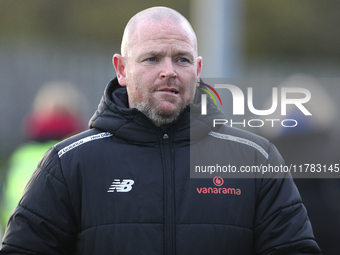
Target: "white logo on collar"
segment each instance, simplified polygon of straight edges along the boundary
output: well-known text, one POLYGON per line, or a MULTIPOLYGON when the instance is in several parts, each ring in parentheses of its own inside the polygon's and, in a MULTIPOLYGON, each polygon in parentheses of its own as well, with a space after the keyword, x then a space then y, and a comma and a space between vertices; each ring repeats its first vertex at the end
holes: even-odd
POLYGON ((121 182, 120 179, 114 179, 114 180, 111 185, 108 191, 106 192, 127 192, 131 191, 132 187, 133 183, 134 185, 134 180, 128 179, 123 179, 121 182))

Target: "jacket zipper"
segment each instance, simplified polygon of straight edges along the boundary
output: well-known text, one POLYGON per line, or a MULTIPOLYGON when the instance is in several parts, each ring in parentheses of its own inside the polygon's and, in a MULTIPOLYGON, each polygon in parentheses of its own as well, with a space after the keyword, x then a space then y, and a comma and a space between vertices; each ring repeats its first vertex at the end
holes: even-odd
POLYGON ((164 165, 165 165, 164 172, 164 182, 165 186, 164 188, 165 200, 164 198, 165 206, 164 205, 165 213, 165 237, 164 242, 165 240, 165 254, 169 255, 171 254, 175 254, 175 224, 174 220, 175 216, 174 217, 175 212, 174 207, 174 173, 172 161, 173 155, 172 148, 168 134, 164 133, 163 137, 163 141, 164 165))

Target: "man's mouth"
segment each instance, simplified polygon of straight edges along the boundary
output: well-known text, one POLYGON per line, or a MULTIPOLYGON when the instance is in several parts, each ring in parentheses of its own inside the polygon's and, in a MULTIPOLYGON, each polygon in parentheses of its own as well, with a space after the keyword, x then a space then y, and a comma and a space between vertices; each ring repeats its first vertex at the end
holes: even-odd
POLYGON ((160 89, 159 91, 164 92, 169 92, 173 94, 179 94, 179 91, 177 89, 173 88, 162 88, 164 89, 160 89))

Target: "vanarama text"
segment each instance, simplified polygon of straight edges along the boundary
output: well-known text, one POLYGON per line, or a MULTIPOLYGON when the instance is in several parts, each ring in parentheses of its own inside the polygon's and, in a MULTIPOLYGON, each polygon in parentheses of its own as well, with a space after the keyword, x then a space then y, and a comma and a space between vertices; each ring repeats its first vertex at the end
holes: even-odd
POLYGON ((204 187, 200 188, 196 188, 198 193, 201 194, 226 194, 241 195, 241 191, 240 189, 219 187, 220 188, 215 187, 211 187, 205 188, 207 187, 204 187))

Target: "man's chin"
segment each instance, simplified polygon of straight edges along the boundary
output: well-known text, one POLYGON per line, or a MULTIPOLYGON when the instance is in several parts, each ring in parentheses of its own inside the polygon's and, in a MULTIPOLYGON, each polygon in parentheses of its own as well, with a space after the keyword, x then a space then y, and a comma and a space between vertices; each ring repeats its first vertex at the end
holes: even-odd
POLYGON ((157 114, 158 115, 165 118, 172 118, 174 116, 178 115, 180 111, 180 110, 176 108, 172 109, 157 108, 156 112, 157 114))
POLYGON ((146 114, 149 119, 153 121, 156 126, 159 126, 172 123, 172 122, 176 121, 183 110, 182 108, 176 107, 168 108, 170 107, 160 107, 158 108, 153 108, 153 110, 147 112, 146 114))
POLYGON ((167 101, 163 101, 159 103, 158 104, 156 108, 161 112, 164 112, 166 114, 171 114, 172 112, 176 112, 178 108, 181 108, 179 104, 177 103, 178 104, 171 102, 167 101))
POLYGON ((150 100, 149 103, 134 103, 135 107, 145 114, 156 126, 160 126, 162 125, 169 124, 176 121, 183 110, 185 109, 186 105, 175 104, 175 103, 167 101, 158 102, 158 104, 152 103, 154 104, 150 104, 150 100))

